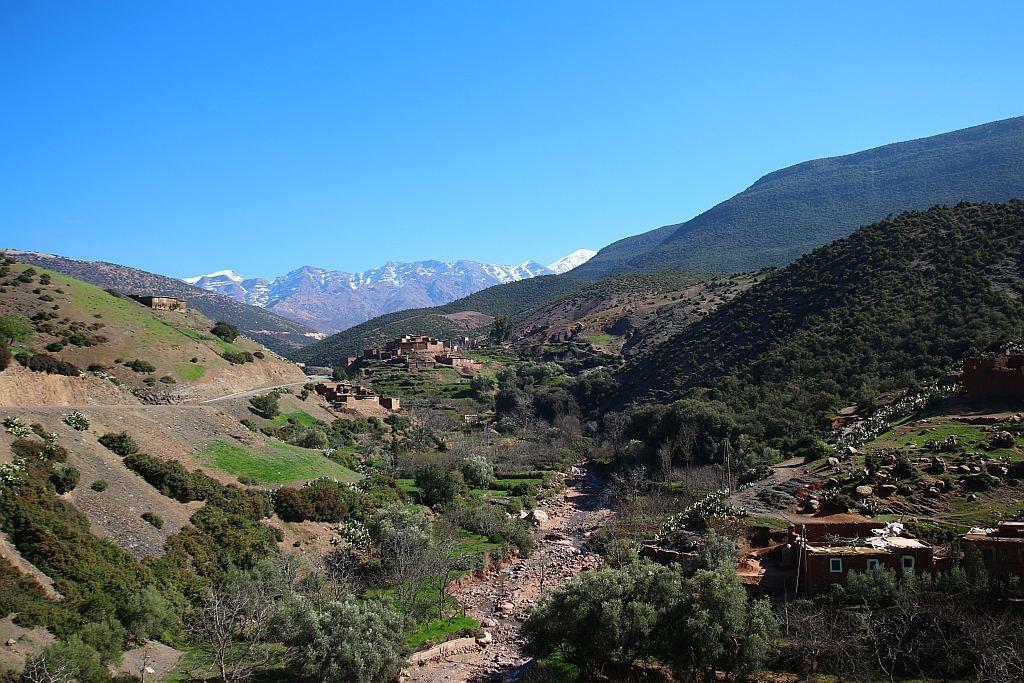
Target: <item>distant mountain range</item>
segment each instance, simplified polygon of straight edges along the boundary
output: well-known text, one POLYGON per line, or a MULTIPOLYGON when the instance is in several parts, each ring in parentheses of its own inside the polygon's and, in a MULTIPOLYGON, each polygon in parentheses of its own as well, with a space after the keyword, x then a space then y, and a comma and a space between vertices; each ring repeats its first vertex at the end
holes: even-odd
POLYGON ((354 273, 305 266, 274 279, 249 278, 232 270, 225 270, 183 279, 188 284, 229 297, 239 302, 257 306, 325 332, 334 332, 350 328, 376 316, 397 311, 441 305, 495 285, 520 281, 539 276, 565 273, 588 261, 597 252, 587 249, 580 249, 548 265, 530 261, 512 265, 492 264, 463 260, 451 262, 425 261, 407 263, 390 262, 381 267, 354 273))

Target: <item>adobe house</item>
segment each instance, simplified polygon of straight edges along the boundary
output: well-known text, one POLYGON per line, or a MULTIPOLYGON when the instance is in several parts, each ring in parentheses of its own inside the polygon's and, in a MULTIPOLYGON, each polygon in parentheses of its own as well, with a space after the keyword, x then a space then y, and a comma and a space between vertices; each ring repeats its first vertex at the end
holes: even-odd
POLYGON ((179 298, 167 296, 133 295, 129 295, 130 298, 152 309, 179 312, 185 313, 187 309, 187 302, 179 298))
POLYGON ((1024 522, 1000 521, 994 529, 973 529, 962 537, 965 548, 969 547, 977 550, 985 567, 992 576, 1005 579, 1015 576, 1024 580, 1024 522))
POLYGON ((466 357, 458 353, 452 352, 434 356, 438 365, 450 367, 461 370, 470 371, 474 371, 482 367, 482 363, 466 357))
POLYGON ((965 360, 961 377, 964 384, 967 398, 973 400, 996 399, 1024 399, 1024 353, 1016 350, 989 354, 965 360))
POLYGON ((850 571, 862 572, 882 568, 898 572, 931 573, 935 570, 933 547, 922 541, 904 536, 902 525, 897 523, 888 524, 874 520, 856 521, 839 520, 835 521, 825 519, 789 524, 789 541, 795 555, 794 559, 798 580, 798 591, 813 594, 827 591, 833 584, 845 585, 850 571))
POLYGON ((379 406, 391 411, 396 411, 400 409, 400 402, 398 398, 379 395, 371 389, 365 386, 340 383, 333 385, 321 383, 314 387, 315 392, 323 397, 338 410, 353 408, 373 406, 379 406))
POLYGON ((361 357, 366 360, 378 360, 387 361, 418 353, 427 354, 443 354, 457 349, 438 339, 425 335, 405 335, 382 346, 365 349, 361 357))

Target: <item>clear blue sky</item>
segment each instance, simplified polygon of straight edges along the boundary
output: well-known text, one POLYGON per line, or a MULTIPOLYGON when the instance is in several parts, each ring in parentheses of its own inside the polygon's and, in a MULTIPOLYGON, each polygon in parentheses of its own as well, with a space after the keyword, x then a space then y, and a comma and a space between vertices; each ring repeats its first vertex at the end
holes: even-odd
POLYGON ((1024 2, 744 2, 515 2, 19 2, 3 0, 0 11, 0 244, 128 264, 179 277, 229 267, 250 275, 273 276, 305 264, 355 271, 394 260, 467 258, 488 261, 552 260, 578 247, 600 247, 618 238, 684 220, 741 190, 766 172, 797 162, 1024 114, 1024 54, 1020 42, 1024 2))

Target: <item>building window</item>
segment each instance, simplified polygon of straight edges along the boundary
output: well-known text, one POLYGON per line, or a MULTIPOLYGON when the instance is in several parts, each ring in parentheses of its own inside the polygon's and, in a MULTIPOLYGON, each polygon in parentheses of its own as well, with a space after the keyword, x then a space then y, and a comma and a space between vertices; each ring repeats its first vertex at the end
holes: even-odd
POLYGON ((908 571, 913 571, 915 567, 915 557, 907 555, 902 557, 902 566, 903 570, 908 571))
POLYGON ((830 568, 830 572, 837 573, 842 573, 843 569, 842 558, 830 558, 829 563, 830 568))
POLYGON ((869 571, 878 569, 880 567, 880 563, 878 559, 872 558, 867 559, 867 568, 869 571))

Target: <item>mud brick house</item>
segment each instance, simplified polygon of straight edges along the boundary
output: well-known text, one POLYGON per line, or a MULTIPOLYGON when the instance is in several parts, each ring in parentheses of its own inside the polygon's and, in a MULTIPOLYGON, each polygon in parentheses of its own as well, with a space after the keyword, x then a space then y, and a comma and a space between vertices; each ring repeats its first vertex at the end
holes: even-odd
POLYGON ((453 349, 441 340, 425 335, 405 335, 388 343, 382 347, 376 347, 365 349, 361 357, 365 360, 381 360, 386 361, 416 354, 430 355, 447 353, 453 349))
POLYGON ((133 295, 129 295, 130 298, 152 309, 179 312, 185 312, 187 309, 187 302, 179 298, 167 296, 133 295))
POLYGON ((931 573, 935 570, 933 548, 920 540, 903 536, 902 525, 896 523, 888 524, 872 520, 856 521, 823 519, 791 524, 789 528, 789 543, 794 552, 799 592, 813 594, 827 591, 834 584, 845 585, 850 571, 862 572, 882 568, 898 572, 931 573))
POLYGON ((1024 522, 1003 521, 998 523, 995 529, 973 529, 962 538, 965 549, 972 548, 977 551, 984 565, 992 576, 1005 579, 1015 576, 1024 580, 1024 522))
POLYGON ((962 377, 967 397, 972 400, 997 399, 1024 399, 1024 352, 1011 351, 988 354, 965 360, 963 368, 962 377))
POLYGON ((398 398, 379 395, 370 388, 359 385, 353 385, 344 383, 330 384, 321 383, 316 385, 314 389, 316 393, 322 396, 334 407, 339 410, 379 406, 391 411, 396 411, 400 409, 400 402, 398 398))
POLYGON ((460 354, 452 352, 435 356, 436 364, 440 365, 466 371, 474 371, 482 367, 482 363, 466 357, 460 354))

